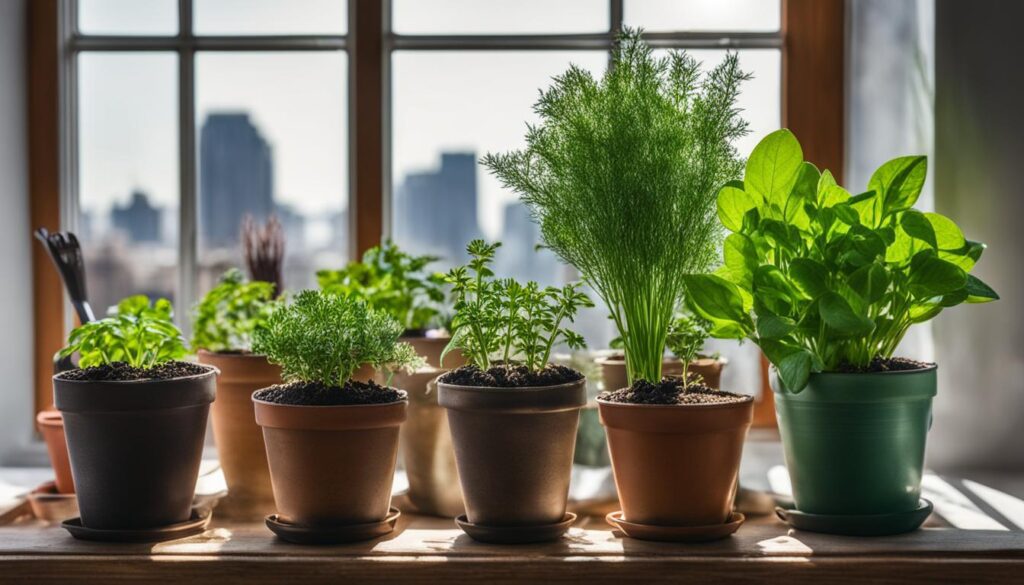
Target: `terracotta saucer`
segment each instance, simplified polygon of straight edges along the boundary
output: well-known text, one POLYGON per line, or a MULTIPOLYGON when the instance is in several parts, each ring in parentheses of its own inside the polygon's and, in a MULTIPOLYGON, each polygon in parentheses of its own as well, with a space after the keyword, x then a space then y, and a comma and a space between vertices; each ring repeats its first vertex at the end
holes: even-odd
POLYGON ((60 522, 79 515, 77 500, 75 493, 65 494, 58 492, 54 480, 42 484, 29 493, 27 498, 35 518, 49 522, 60 522))
POLYGON ((775 510, 776 514, 782 521, 799 530, 839 535, 858 536, 880 536, 898 534, 914 531, 920 527, 930 515, 933 509, 932 503, 925 499, 921 499, 917 508, 908 512, 871 515, 829 515, 804 513, 794 509, 785 509, 778 506, 775 510))
POLYGON ((131 542, 140 543, 159 542, 183 538, 203 532, 211 521, 211 510, 205 509, 193 508, 190 519, 184 522, 162 527, 142 529, 100 529, 90 528, 82 525, 80 516, 65 521, 61 524, 74 538, 82 540, 113 542, 131 542))
POLYGON ((369 540, 383 536, 392 532, 401 513, 397 508, 391 507, 386 517, 380 522, 341 526, 305 526, 281 521, 276 514, 268 515, 265 521, 268 528, 284 541, 296 544, 342 544, 369 540))
POLYGON ((605 519, 608 523, 622 531, 626 536, 642 540, 669 542, 706 542, 725 538, 736 532, 745 519, 744 514, 734 511, 726 523, 704 526, 671 526, 647 525, 624 521, 622 511, 608 513, 605 519))
POLYGON ((488 526, 470 523, 464 514, 455 519, 456 525, 472 538, 480 542, 495 544, 521 544, 554 541, 564 535, 575 521, 578 516, 573 513, 566 513, 562 520, 554 524, 535 526, 488 526))

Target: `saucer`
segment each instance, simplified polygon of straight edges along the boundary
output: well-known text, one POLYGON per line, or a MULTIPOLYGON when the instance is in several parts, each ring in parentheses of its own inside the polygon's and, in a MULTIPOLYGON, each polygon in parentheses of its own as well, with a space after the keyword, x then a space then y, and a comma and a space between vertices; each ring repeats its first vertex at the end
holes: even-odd
POLYGON ((566 513, 562 520, 553 524, 529 526, 488 526, 470 523, 464 514, 455 519, 457 526, 473 539, 483 543, 500 544, 521 544, 554 541, 558 539, 567 532, 578 516, 573 513, 566 513))
POLYGON ((338 526, 308 526, 289 523, 280 520, 276 514, 268 515, 265 520, 267 527, 280 538, 285 541, 296 544, 342 544, 369 540, 383 536, 392 532, 401 513, 397 508, 391 507, 387 515, 383 520, 376 522, 338 526))
POLYGON ((669 526, 642 524, 630 522, 623 519, 622 511, 610 512, 606 517, 606 521, 620 530, 627 536, 642 540, 669 542, 704 542, 722 539, 729 536, 735 532, 745 520, 745 516, 738 512, 733 512, 726 523, 703 526, 669 526))

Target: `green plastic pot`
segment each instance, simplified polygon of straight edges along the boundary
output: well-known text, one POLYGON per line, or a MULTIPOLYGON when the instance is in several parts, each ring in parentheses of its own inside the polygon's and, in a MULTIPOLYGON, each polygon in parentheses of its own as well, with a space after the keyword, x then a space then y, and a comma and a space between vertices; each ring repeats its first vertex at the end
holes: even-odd
POLYGON ((932 400, 936 393, 936 366, 918 370, 877 373, 813 373, 804 391, 792 394, 777 376, 772 377, 776 410, 796 507, 800 512, 825 515, 872 515, 911 512, 919 507, 926 438, 932 420, 932 400))

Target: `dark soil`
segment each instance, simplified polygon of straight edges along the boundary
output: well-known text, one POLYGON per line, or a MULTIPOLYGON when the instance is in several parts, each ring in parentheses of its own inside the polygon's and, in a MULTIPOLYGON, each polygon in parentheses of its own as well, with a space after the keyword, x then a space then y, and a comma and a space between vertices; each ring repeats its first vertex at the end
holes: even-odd
POLYGON ((336 386, 329 386, 316 382, 295 382, 272 386, 256 393, 255 398, 260 400, 277 404, 292 405, 325 406, 383 404, 396 402, 407 398, 407 392, 389 387, 381 386, 372 381, 361 382, 349 380, 343 388, 336 386))
POLYGON ((75 381, 128 381, 151 380, 165 380, 202 374, 209 371, 211 367, 190 362, 176 361, 170 361, 148 369, 134 367, 124 362, 119 362, 81 369, 70 370, 59 374, 60 379, 75 381))
POLYGON ((868 367, 864 368, 847 364, 840 365, 835 371, 839 373, 874 373, 896 371, 909 371, 925 369, 933 366, 935 364, 897 357, 891 358, 881 358, 875 357, 868 367))
POLYGON ((516 364, 507 366, 499 365, 484 371, 475 365, 466 365, 451 371, 441 376, 438 380, 446 384, 462 386, 493 387, 533 387, 558 385, 577 381, 583 378, 583 374, 575 370, 561 365, 549 364, 539 371, 535 372, 522 365, 516 364))
POLYGON ((741 402, 749 400, 748 396, 715 390, 700 383, 691 382, 684 386, 680 377, 665 377, 658 383, 653 383, 643 380, 636 381, 631 387, 601 393, 598 398, 605 401, 618 403, 664 405, 720 404, 741 402))

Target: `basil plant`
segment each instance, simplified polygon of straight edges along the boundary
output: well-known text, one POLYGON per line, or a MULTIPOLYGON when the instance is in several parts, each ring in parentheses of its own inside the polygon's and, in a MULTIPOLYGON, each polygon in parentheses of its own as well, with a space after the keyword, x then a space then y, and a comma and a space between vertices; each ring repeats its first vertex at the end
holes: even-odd
POLYGON ((944 309, 963 303, 981 303, 998 299, 997 293, 970 272, 986 245, 966 239, 955 223, 944 215, 913 210, 926 178, 927 160, 922 156, 904 156, 885 163, 871 177, 867 191, 854 196, 837 184, 832 175, 804 161, 800 145, 792 133, 783 129, 764 137, 747 160, 744 180, 727 183, 718 193, 718 218, 731 233, 724 241, 724 264, 713 274, 695 274, 686 276, 687 302, 694 312, 712 323, 711 335, 720 338, 751 339, 761 348, 789 390, 797 393, 805 387, 811 372, 834 371, 840 367, 867 368, 875 358, 890 358, 911 325, 932 319, 944 309))

